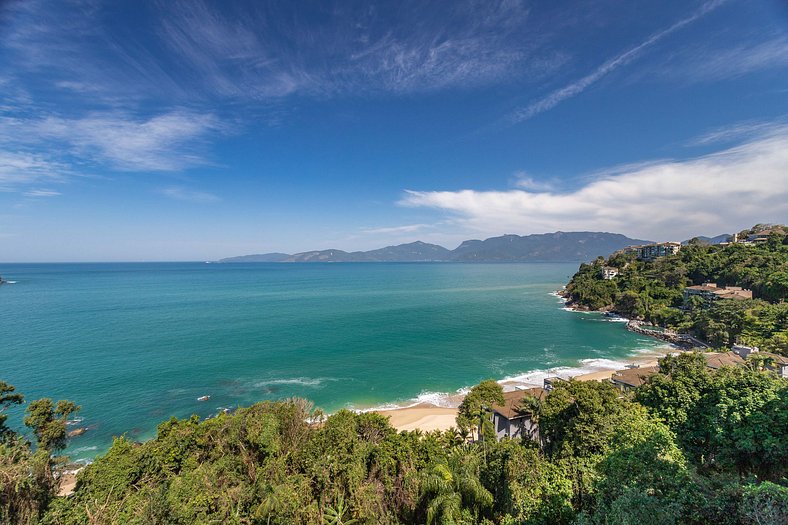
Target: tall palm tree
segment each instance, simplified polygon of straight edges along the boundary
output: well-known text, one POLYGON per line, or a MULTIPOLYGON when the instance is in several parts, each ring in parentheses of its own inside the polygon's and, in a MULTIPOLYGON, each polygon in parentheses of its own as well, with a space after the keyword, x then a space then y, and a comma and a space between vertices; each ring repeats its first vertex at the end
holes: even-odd
POLYGON ((457 447, 450 452, 447 457, 436 463, 422 477, 422 498, 426 506, 427 525, 438 523, 442 525, 452 525, 462 522, 464 511, 470 512, 475 523, 480 511, 491 506, 493 502, 493 496, 482 484, 479 479, 479 470, 480 458, 474 449, 463 447, 457 447))
POLYGON ((357 519, 345 519, 345 514, 348 510, 347 506, 342 495, 339 495, 337 502, 336 507, 328 506, 325 511, 323 519, 324 525, 352 525, 357 523, 357 519))
POLYGON ((284 502, 283 501, 278 487, 270 486, 270 485, 266 487, 264 496, 263 496, 260 504, 257 509, 256 513, 258 517, 266 517, 266 525, 270 525, 272 516, 282 508, 284 502))
MULTIPOLYGON (((535 396, 530 394, 526 394, 519 404, 517 411, 518 415, 527 415, 534 426, 528 431, 528 437, 533 440, 538 432, 538 430, 542 408, 540 399, 535 396)), ((541 435, 540 437, 540 445, 541 443, 541 435)))

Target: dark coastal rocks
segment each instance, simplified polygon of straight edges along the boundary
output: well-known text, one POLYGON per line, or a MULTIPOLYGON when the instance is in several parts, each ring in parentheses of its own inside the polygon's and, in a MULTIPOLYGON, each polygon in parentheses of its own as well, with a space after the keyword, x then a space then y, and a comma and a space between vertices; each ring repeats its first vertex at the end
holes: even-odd
POLYGON ((658 329, 658 327, 636 320, 631 320, 627 322, 627 330, 643 335, 656 338, 667 342, 682 348, 688 349, 700 347, 707 349, 708 345, 688 334, 682 334, 666 329, 658 329))
POLYGON ((67 436, 71 438, 72 437, 80 436, 86 433, 89 429, 89 427, 82 427, 75 429, 68 432, 67 436))

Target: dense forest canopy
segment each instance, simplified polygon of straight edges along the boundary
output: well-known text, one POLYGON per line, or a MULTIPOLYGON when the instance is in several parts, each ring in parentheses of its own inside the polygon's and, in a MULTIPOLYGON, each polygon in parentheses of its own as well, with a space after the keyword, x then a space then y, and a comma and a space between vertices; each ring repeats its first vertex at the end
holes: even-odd
MULTIPOLYGON (((633 253, 617 252, 606 259, 600 258, 589 264, 583 264, 568 284, 566 290, 570 303, 581 308, 615 311, 628 318, 641 319, 682 332, 691 333, 717 347, 729 347, 737 342, 757 346, 764 350, 788 356, 788 253, 788 230, 783 226, 769 226, 768 241, 756 244, 732 243, 721 245, 709 245, 696 240, 691 241, 676 254, 647 261, 638 260, 633 253), (752 300, 719 299, 708 305, 697 296, 686 302, 683 293, 687 286, 714 282, 720 287, 741 287, 752 291, 752 300), (602 272, 605 267, 617 269, 619 275, 606 280, 602 272)), ((764 225, 758 225, 736 236, 742 240, 764 229, 764 225)))
MULTIPOLYGON (((80 472, 75 493, 67 497, 54 497, 53 459, 40 441, 37 447, 5 427, 0 448, 0 519, 3 523, 88 524, 132 523, 140 524, 234 523, 239 524, 644 524, 779 524, 788 519, 788 381, 753 366, 709 372, 702 355, 689 352, 662 360, 662 371, 629 395, 604 382, 561 381, 545 399, 524 402, 538 422, 542 441, 486 439, 470 442, 462 431, 397 432, 382 415, 342 411, 325 418, 303 399, 267 402, 202 421, 195 417, 161 423, 156 439, 141 444, 118 437, 108 453, 80 472)), ((492 382, 478 386, 464 412, 473 419, 479 400, 499 398, 492 382)))

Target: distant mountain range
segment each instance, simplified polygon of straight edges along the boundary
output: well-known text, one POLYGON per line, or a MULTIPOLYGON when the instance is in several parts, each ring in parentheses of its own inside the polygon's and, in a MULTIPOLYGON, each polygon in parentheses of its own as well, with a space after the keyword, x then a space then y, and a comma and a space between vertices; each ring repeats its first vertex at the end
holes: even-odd
POLYGON ((632 239, 620 234, 600 232, 560 232, 528 235, 506 235, 480 240, 467 240, 452 251, 440 246, 419 241, 368 251, 347 252, 335 249, 303 252, 291 255, 280 253, 272 253, 240 256, 221 259, 220 263, 279 262, 307 263, 312 262, 580 262, 592 260, 599 256, 605 256, 631 245, 646 244, 652 241, 632 239))
MULTIPOLYGON (((700 236, 695 237, 702 242, 707 244, 714 245, 719 244, 723 242, 727 242, 731 235, 732 234, 722 234, 714 237, 700 236)), ((686 240, 681 243, 685 245, 690 242, 690 240, 686 240)))

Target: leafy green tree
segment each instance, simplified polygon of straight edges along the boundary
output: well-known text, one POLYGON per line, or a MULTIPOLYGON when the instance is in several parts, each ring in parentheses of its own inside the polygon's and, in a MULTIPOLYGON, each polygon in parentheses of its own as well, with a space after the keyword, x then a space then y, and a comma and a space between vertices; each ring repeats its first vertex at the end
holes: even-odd
POLYGON ((5 425, 7 416, 3 413, 9 406, 21 404, 24 398, 12 385, 0 381, 0 523, 17 524, 37 524, 54 496, 58 482, 53 474, 53 461, 48 451, 41 449, 33 453, 28 441, 5 425))
POLYGON ((619 397, 619 391, 610 384, 592 381, 585 382, 573 380, 557 384, 542 404, 540 416, 540 434, 545 443, 545 451, 550 458, 561 466, 573 484, 573 507, 579 511, 593 504, 593 486, 598 477, 596 466, 609 449, 611 437, 626 415, 629 403, 619 397))
POLYGON ((633 291, 627 291, 619 296, 615 303, 615 310, 625 317, 638 319, 644 317, 646 313, 646 297, 633 291))
POLYGON ((506 524, 558 525, 571 523, 574 513, 571 502, 572 498, 572 482, 560 466, 546 459, 536 447, 524 446, 516 441, 504 440, 489 449, 487 456, 487 462, 482 468, 482 482, 493 495, 494 499, 493 515, 502 517, 501 523, 506 524))
POLYGON ((651 377, 647 382, 636 390, 635 398, 638 402, 651 409, 660 419, 668 424, 673 431, 689 438, 687 425, 691 425, 692 410, 710 387, 712 379, 703 354, 699 352, 686 352, 675 356, 668 355, 659 361, 660 373, 651 377))
POLYGON ((487 416, 490 407, 494 405, 502 405, 504 400, 502 387, 496 381, 489 379, 482 382, 472 388, 470 392, 466 395, 459 407, 456 420, 457 424, 461 429, 470 430, 480 427, 482 432, 482 436, 489 440, 494 439, 495 434, 492 425, 487 416))
POLYGON ((589 457, 606 451, 611 436, 625 414, 627 403, 619 397, 619 391, 610 384, 601 382, 569 380, 557 384, 544 401, 541 408, 540 431, 546 443, 546 452, 553 457, 589 457))
POLYGON ((764 482, 756 485, 750 485, 745 488, 742 500, 743 513, 750 523, 761 525, 776 525, 788 523, 788 487, 783 486, 768 482, 764 482))
POLYGON ((7 418, 8 416, 4 413, 10 406, 22 404, 24 401, 24 397, 21 393, 15 392, 15 387, 6 383, 7 382, 0 381, 0 441, 4 440, 10 435, 14 435, 6 425, 7 418))
POLYGON ((67 423, 69 416, 79 411, 80 407, 71 401, 61 400, 55 405, 51 399, 43 398, 30 403, 27 409, 24 424, 32 429, 37 439, 38 447, 51 453, 65 449, 67 442, 67 423))
POLYGON ((596 507, 594 512, 598 523, 605 523, 669 525, 686 522, 692 508, 692 496, 695 492, 689 468, 683 454, 675 443, 672 433, 667 426, 650 418, 642 407, 633 407, 617 429, 611 441, 611 450, 598 465, 599 479, 595 486, 596 507))
POLYGON ((686 353, 661 360, 662 371, 636 390, 635 399, 648 408, 675 432, 684 451, 698 464, 709 469, 732 470, 740 475, 757 474, 761 479, 778 480, 788 472, 788 383, 771 373, 743 367, 731 368, 724 367, 715 373, 710 373, 703 363, 703 355, 686 353))

